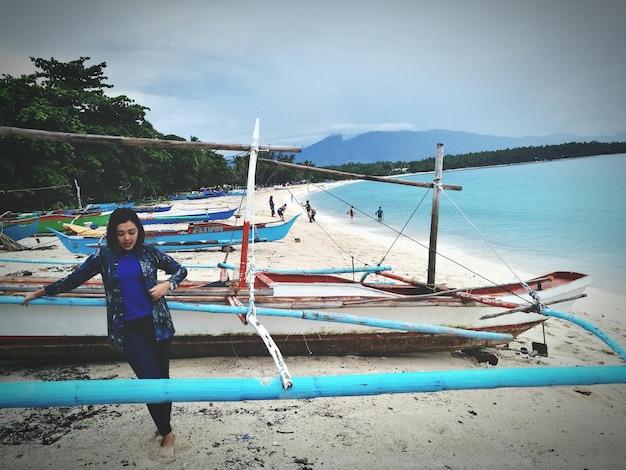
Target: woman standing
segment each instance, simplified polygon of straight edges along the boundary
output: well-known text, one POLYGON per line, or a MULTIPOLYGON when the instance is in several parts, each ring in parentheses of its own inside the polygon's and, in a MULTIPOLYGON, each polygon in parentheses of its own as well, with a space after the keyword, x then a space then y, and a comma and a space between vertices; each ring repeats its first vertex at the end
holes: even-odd
MULTIPOLYGON (((76 270, 67 276, 34 292, 25 294, 22 306, 30 301, 45 295, 52 296, 72 290, 98 274, 102 276, 106 295, 108 342, 121 352, 139 379, 169 379, 170 346, 174 332, 172 319, 164 295, 177 287, 187 274, 186 269, 168 255, 151 245, 144 244, 145 231, 136 213, 130 208, 118 208, 111 214, 107 227, 107 244, 94 253, 76 270), (167 281, 157 282, 157 272, 160 268, 171 276, 167 281)), ((167 403, 147 404, 150 413, 162 438, 158 456, 165 458, 174 457, 175 439, 170 423, 172 403, 167 403)))

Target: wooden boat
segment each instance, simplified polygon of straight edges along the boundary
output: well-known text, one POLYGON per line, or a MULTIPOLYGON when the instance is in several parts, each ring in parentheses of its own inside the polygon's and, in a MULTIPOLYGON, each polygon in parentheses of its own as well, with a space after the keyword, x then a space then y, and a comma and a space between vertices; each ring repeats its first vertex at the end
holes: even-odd
POLYGON ((169 199, 174 201, 183 200, 193 200, 213 198, 218 197, 225 196, 226 194, 225 190, 217 191, 207 189, 203 189, 199 191, 193 191, 188 193, 172 195, 169 199))
POLYGON ((158 224, 174 224, 189 223, 204 222, 228 219, 234 215, 237 209, 222 208, 214 209, 180 209, 172 208, 165 212, 139 212, 138 215, 143 225, 158 224))
POLYGON ((220 197, 226 195, 225 191, 216 191, 208 189, 203 189, 199 191, 187 194, 187 199, 193 200, 220 197))
POLYGON ((65 213, 60 211, 46 213, 41 215, 38 224, 37 233, 42 234, 50 234, 50 229, 59 231, 63 231, 63 224, 80 224, 90 226, 106 226, 112 211, 97 212, 89 213, 83 213, 77 212, 65 213))
POLYGON ((14 241, 18 241, 25 238, 35 235, 37 232, 40 215, 33 213, 27 214, 20 214, 14 217, 4 217, 0 218, 0 232, 14 241))
MULTIPOLYGON (((555 272, 519 284, 471 289, 429 288, 434 282, 420 283, 386 273, 395 283, 354 282, 330 273, 280 272, 268 270, 248 270, 247 251, 254 183, 256 153, 251 151, 246 210, 238 282, 230 283, 223 279, 214 283, 184 283, 170 296, 169 303, 177 330, 172 351, 174 357, 266 354, 272 341, 286 354, 347 354, 380 355, 425 351, 474 349, 509 342, 516 336, 546 320, 535 298, 546 304, 557 302, 564 307, 580 296, 591 280, 584 274, 555 272)), ((66 355, 78 354, 85 360, 111 356, 113 350, 105 345, 106 325, 102 287, 95 281, 87 283, 69 294, 33 302, 25 314, 12 294, 27 289, 25 283, 32 283, 34 289, 51 280, 14 279, 0 285, 2 307, 0 311, 0 357, 41 358, 43 350, 48 358, 54 353, 66 355)), ((275 361, 280 362, 280 351, 273 347, 270 351, 275 361)), ((366 271, 386 271, 380 268, 362 268, 366 271)))
MULTIPOLYGON (((186 251, 236 245, 242 244, 243 238, 243 227, 219 222, 207 222, 203 223, 190 224, 185 230, 160 230, 146 231, 145 242, 156 245, 163 251, 186 251)), ((78 234, 76 235, 69 235, 56 231, 52 231, 70 252, 76 254, 90 254, 100 247, 106 244, 105 231, 92 229, 71 224, 64 224, 64 228, 78 234)), ((250 236, 257 242, 270 242, 280 240, 286 236, 299 215, 286 222, 273 222, 257 224, 250 230, 250 236)))
MULTIPOLYGON (((512 338, 545 321, 546 317, 533 311, 533 300, 528 297, 521 282, 504 286, 432 292, 426 286, 404 283, 399 284, 351 282, 339 276, 262 271, 258 273, 255 288, 255 303, 259 317, 285 355, 339 355, 344 354, 383 355, 424 351, 473 349, 509 342, 512 338), (512 335, 498 340, 449 334, 439 334, 387 328, 375 328, 366 320, 373 317, 387 323, 448 327, 477 332, 492 332, 512 335), (338 319, 353 317, 354 322, 331 321, 339 311, 338 319), (276 312, 298 312, 290 317, 271 315, 276 312)), ((24 308, 19 305, 2 305, 0 309, 0 358, 43 359, 42 350, 49 359, 80 356, 86 360, 111 360, 116 352, 106 344, 106 318, 102 305, 89 305, 90 301, 105 299, 101 281, 90 281, 74 291, 50 300, 59 301, 72 297, 78 304, 69 308, 63 304, 24 308)), ((265 347, 256 334, 235 315, 245 311, 249 299, 248 290, 218 282, 211 285, 186 281, 168 297, 177 332, 174 340, 172 355, 176 357, 264 355, 265 347)), ((583 273, 555 272, 525 282, 540 293, 544 304, 567 307, 583 292, 591 280, 583 273)), ((18 278, 0 280, 0 292, 5 296, 36 289, 51 280, 47 279, 18 278)))
POLYGON ((161 203, 157 204, 150 204, 135 206, 133 208, 134 211, 139 213, 150 212, 154 212, 158 213, 167 212, 171 210, 173 206, 172 204, 164 204, 161 203))

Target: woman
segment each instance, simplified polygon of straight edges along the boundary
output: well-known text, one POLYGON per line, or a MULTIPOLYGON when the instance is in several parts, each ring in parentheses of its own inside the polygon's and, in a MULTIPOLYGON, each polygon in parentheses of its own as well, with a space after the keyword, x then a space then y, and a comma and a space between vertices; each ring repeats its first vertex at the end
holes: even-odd
MULTIPOLYGON (((139 379, 169 379, 170 346, 174 332, 173 323, 164 295, 177 287, 187 274, 187 270, 169 256, 151 245, 144 245, 145 231, 136 213, 130 208, 118 208, 111 214, 107 227, 107 244, 89 257, 79 268, 64 278, 36 291, 25 294, 22 306, 30 301, 45 295, 52 296, 72 290, 98 274, 102 276, 106 295, 108 342, 120 350, 139 379), (171 275, 168 281, 157 282, 158 268, 171 275)), ((170 425, 172 403, 147 404, 150 413, 162 438, 159 456, 165 458, 174 457, 175 438, 170 425)))

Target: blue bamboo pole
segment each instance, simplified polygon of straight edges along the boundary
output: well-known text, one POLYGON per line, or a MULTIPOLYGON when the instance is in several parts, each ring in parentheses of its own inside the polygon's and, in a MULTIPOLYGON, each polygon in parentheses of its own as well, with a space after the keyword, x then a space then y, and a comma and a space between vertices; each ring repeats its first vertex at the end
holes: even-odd
MULTIPOLYGON (((339 313, 314 311, 310 310, 297 310, 266 308, 256 308, 257 315, 267 316, 288 317, 309 320, 352 324, 372 327, 431 334, 444 334, 479 339, 499 341, 509 341, 513 339, 512 335, 504 333, 498 333, 483 331, 469 330, 429 324, 422 324, 380 319, 339 313)), ((169 301, 168 304, 171 309, 176 310, 246 315, 249 309, 244 306, 240 307, 236 306, 209 304, 200 304, 169 301)), ((106 305, 104 299, 92 298, 47 297, 31 301, 29 304, 38 305, 89 306, 89 307, 106 305)), ((0 296, 0 304, 19 304, 24 299, 20 296, 0 296)))
POLYGON ((283 274, 337 274, 359 272, 371 273, 385 271, 391 271, 391 266, 363 266, 365 267, 345 268, 333 268, 311 269, 300 269, 302 270, 294 269, 275 269, 259 268, 255 270, 258 272, 263 272, 283 274))
POLYGON ((573 323, 592 333, 604 342, 620 356, 622 360, 626 361, 626 350, 604 331, 591 323, 583 319, 567 313, 546 308, 542 308, 542 313, 547 316, 553 317, 565 320, 573 323))
POLYGON ((546 368, 521 368, 439 371, 356 375, 295 377, 291 388, 284 389, 279 378, 207 378, 189 379, 99 380, 50 382, 24 382, 0 383, 0 408, 12 408, 132 403, 230 401, 291 399, 304 399, 345 396, 368 396, 381 394, 434 392, 454 390, 585 385, 626 383, 626 365, 546 368))
POLYGON ((31 259, 22 259, 4 258, 0 258, 0 262, 13 262, 18 263, 41 264, 46 264, 51 265, 60 264, 58 265, 67 264, 71 264, 73 265, 80 264, 85 260, 76 260, 72 261, 68 260, 53 260, 31 259))
MULTIPOLYGON (((367 266, 356 268, 334 268, 303 270, 284 270, 276 269, 258 268, 256 271, 285 274, 336 274, 358 272, 365 272, 369 273, 392 270, 391 266, 367 266)), ((57 264, 62 265, 66 264, 70 265, 81 264, 84 259, 76 260, 44 260, 40 259, 36 260, 27 259, 5 258, 0 258, 0 262, 30 263, 31 264, 47 264, 52 265, 57 264)), ((207 269, 222 268, 233 270, 237 268, 235 265, 220 262, 216 265, 200 265, 182 264, 188 268, 203 268, 207 269)))
MULTIPOLYGON (((9 262, 31 264, 61 265, 74 265, 81 264, 86 257, 84 259, 72 260, 49 260, 39 259, 35 260, 27 259, 0 258, 0 262, 9 262)), ((218 265, 195 265, 184 264, 182 265, 188 268, 198 268, 211 269, 221 267, 221 263, 218 265)), ((228 267, 231 265, 226 265, 222 267, 228 267)))

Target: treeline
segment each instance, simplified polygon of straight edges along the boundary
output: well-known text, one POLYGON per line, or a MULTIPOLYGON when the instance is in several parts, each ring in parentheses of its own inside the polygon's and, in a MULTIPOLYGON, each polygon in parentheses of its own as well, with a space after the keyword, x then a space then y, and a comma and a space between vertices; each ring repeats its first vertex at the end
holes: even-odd
MULTIPOLYGON (((91 144, 75 144, 11 137, 0 137, 0 214, 6 210, 17 211, 44 210, 77 206, 79 185, 82 203, 140 201, 208 187, 226 188, 245 185, 248 168, 247 155, 234 157, 231 164, 223 155, 210 150, 183 150, 91 144)), ((4 126, 81 134, 93 134, 184 141, 182 137, 158 132, 146 118, 147 108, 124 96, 108 96, 105 92, 114 86, 107 83, 104 74, 106 63, 87 65, 88 57, 82 57, 77 60, 65 63, 57 61, 31 58, 37 72, 17 77, 3 74, 0 80, 0 125, 4 126)), ((260 163, 257 168, 257 183, 263 186, 281 184, 300 178, 291 171, 260 163)), ((264 157, 293 163, 295 155, 271 155, 264 157)), ((189 141, 198 141, 197 137, 191 136, 189 141)))
MULTIPOLYGON (((74 144, 9 137, 0 138, 0 191, 3 211, 41 210, 77 205, 77 184, 81 187, 82 203, 138 200, 206 187, 233 184, 245 180, 245 175, 238 175, 222 156, 212 151, 202 150, 172 150, 138 147, 123 147, 114 145, 74 144)), ((147 109, 125 96, 107 96, 104 92, 111 88, 104 74, 105 63, 87 66, 88 56, 65 64, 55 60, 31 59, 37 69, 35 73, 18 77, 3 74, 0 80, 0 125, 60 132, 111 135, 173 140, 186 140, 181 137, 159 133, 145 118, 147 109)))
MULTIPOLYGON (((444 170, 475 167, 516 164, 557 159, 612 154, 626 153, 626 142, 605 143, 593 141, 584 143, 575 142, 556 145, 542 146, 533 146, 493 151, 477 152, 465 154, 444 156, 444 170)), ((395 162, 383 161, 369 164, 359 163, 348 163, 337 166, 332 166, 327 168, 341 171, 379 176, 387 176, 396 174, 434 171, 434 157, 417 161, 399 161, 395 162)))

